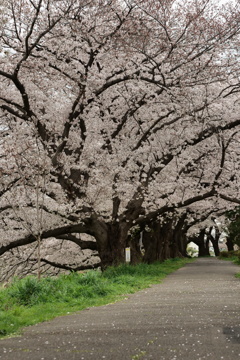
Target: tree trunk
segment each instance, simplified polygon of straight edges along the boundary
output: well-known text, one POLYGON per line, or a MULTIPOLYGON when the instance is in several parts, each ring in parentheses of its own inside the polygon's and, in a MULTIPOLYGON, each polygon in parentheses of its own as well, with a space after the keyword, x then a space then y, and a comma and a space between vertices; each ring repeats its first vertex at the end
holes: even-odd
POLYGON ((183 227, 186 215, 177 220, 175 218, 169 219, 163 224, 158 223, 154 223, 149 226, 151 230, 150 232, 144 231, 143 242, 145 252, 143 260, 148 263, 151 263, 155 261, 163 261, 172 258, 187 256, 187 241, 183 227))
POLYGON ((138 236, 132 238, 129 236, 128 235, 127 246, 129 246, 131 250, 131 264, 137 264, 142 262, 143 256, 141 252, 140 245, 140 234, 136 235, 138 236))
POLYGON ((187 240, 184 227, 185 220, 187 216, 187 213, 184 213, 177 221, 177 222, 173 228, 173 232, 172 247, 171 246, 172 252, 171 256, 172 258, 179 257, 186 257, 187 255, 187 240))
POLYGON ((145 250, 144 261, 148 263, 151 263, 155 261, 163 261, 170 258, 178 257, 182 257, 182 254, 180 250, 180 245, 182 248, 181 239, 181 225, 179 222, 179 226, 174 226, 175 219, 173 218, 162 224, 158 223, 154 223, 150 225, 151 231, 149 232, 144 231, 143 242, 145 250))
POLYGON ((101 259, 101 267, 103 270, 110 266, 115 266, 125 262, 125 249, 127 245, 128 233, 130 226, 129 224, 124 222, 120 223, 102 223, 101 224, 99 220, 97 226, 95 224, 94 233, 97 243, 97 247, 100 259, 101 259))
POLYGON ((205 256, 210 256, 209 248, 205 246, 207 245, 202 241, 200 242, 197 243, 197 244, 199 247, 199 252, 198 256, 200 257, 205 256))
POLYGON ((112 222, 103 222, 97 215, 93 215, 89 220, 85 222, 88 229, 88 233, 94 236, 96 240, 98 253, 101 260, 101 265, 102 269, 106 269, 109 266, 114 266, 125 262, 125 250, 128 245, 132 250, 132 260, 135 262, 140 252, 137 248, 137 245, 134 241, 129 243, 129 231, 133 225, 133 222, 143 213, 142 204, 144 198, 139 196, 139 191, 136 192, 129 201, 126 207, 124 213, 119 216, 118 215, 120 200, 117 196, 113 198, 112 222))
POLYGON ((218 237, 217 239, 211 239, 212 244, 214 249, 214 253, 216 257, 219 256, 220 252, 218 241, 218 237))
POLYGON ((209 231, 208 238, 211 242, 213 246, 214 250, 214 252, 215 256, 219 256, 220 252, 219 245, 220 232, 217 227, 211 227, 209 231), (215 236, 212 235, 212 230, 215 229, 215 236))
POLYGON ((228 250, 229 251, 233 251, 234 249, 234 245, 232 241, 228 236, 227 238, 227 242, 226 243, 228 250))
POLYGON ((173 221, 171 220, 170 220, 161 227, 161 234, 162 242, 161 255, 160 255, 162 260, 166 260, 173 257, 176 250, 175 247, 173 235, 173 230, 172 225, 173 221))
POLYGON ((176 257, 180 258, 188 256, 187 255, 186 249, 187 245, 186 237, 185 236, 180 229, 176 229, 178 230, 174 230, 173 241, 171 245, 171 258, 176 258, 176 257))
POLYGON ((156 261, 163 261, 162 255, 162 251, 163 243, 161 235, 161 227, 159 223, 155 223, 151 225, 151 230, 149 231, 144 231, 143 234, 143 244, 145 252, 143 259, 144 262, 148 263, 152 263, 156 261))
POLYGON ((197 246, 198 244, 199 250, 198 257, 206 256, 210 256, 209 247, 209 240, 205 241, 205 229, 202 229, 198 237, 192 238, 191 241, 193 241, 197 246))

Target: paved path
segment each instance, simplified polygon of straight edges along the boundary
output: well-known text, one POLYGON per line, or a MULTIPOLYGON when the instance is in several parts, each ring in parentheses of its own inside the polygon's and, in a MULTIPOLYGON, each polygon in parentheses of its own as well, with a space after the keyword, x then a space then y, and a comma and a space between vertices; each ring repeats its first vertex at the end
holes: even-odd
POLYGON ((27 328, 22 337, 0 340, 0 360, 7 360, 149 360, 173 360, 177 359, 192 360, 211 359, 240 360, 240 281, 233 276, 240 268, 231 263, 214 259, 203 258, 192 263, 170 275, 160 284, 131 295, 124 301, 109 305, 82 311, 76 314, 57 318, 55 320, 27 328))

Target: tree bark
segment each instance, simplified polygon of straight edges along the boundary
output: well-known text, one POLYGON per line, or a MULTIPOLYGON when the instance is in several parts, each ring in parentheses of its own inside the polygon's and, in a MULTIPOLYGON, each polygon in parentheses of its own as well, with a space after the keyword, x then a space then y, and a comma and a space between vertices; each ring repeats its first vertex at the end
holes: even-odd
POLYGON ((97 247, 100 259, 101 259, 101 264, 102 270, 106 269, 109 266, 115 266, 125 262, 125 249, 127 246, 128 236, 128 232, 130 228, 130 224, 123 222, 105 223, 98 221, 98 224, 95 225, 94 230, 95 237, 97 241, 97 247))
POLYGON ((220 232, 217 227, 210 227, 210 228, 207 234, 208 241, 212 241, 211 242, 213 246, 215 256, 219 256, 220 252, 219 246, 219 242, 220 232), (212 230, 215 230, 215 236, 212 235, 212 230))
POLYGON ((154 223, 150 225, 151 231, 149 232, 144 231, 143 242, 145 250, 144 261, 148 263, 151 263, 155 261, 163 261, 170 258, 180 257, 185 256, 186 252, 186 248, 187 242, 182 229, 184 220, 182 219, 176 222, 174 218, 167 220, 164 224, 154 223))
POLYGON ((187 257, 187 243, 186 230, 184 227, 185 221, 187 216, 187 212, 178 219, 173 229, 173 239, 172 244, 173 242, 172 253, 172 258, 179 257, 187 257))
POLYGON ((192 241, 197 245, 199 246, 199 252, 198 257, 205 256, 210 256, 209 247, 209 241, 205 241, 204 236, 205 238, 205 229, 203 229, 202 231, 201 229, 199 236, 191 240, 192 241))
POLYGON ((178 227, 174 225, 175 219, 168 219, 166 223, 162 224, 158 223, 154 223, 150 225, 151 231, 149 232, 144 231, 143 242, 145 250, 144 261, 148 263, 152 263, 155 261, 163 261, 172 258, 178 257, 182 257, 184 250, 183 251, 184 246, 181 242, 183 238, 181 232, 181 223, 178 227))
POLYGON ((143 234, 143 244, 145 252, 143 259, 144 262, 148 263, 152 263, 155 261, 163 261, 162 255, 163 241, 163 240, 160 234, 161 234, 161 226, 159 223, 155 223, 151 225, 151 230, 149 231, 144 231, 143 234))
POLYGON ((232 241, 228 236, 227 238, 227 242, 226 243, 228 250, 229 251, 233 251, 234 249, 234 245, 232 241))
POLYGON ((137 264, 142 262, 143 258, 143 254, 141 253, 140 242, 140 234, 138 234, 138 235, 132 238, 129 236, 128 235, 127 245, 131 250, 131 264, 137 264))
POLYGON ((211 240, 214 250, 215 256, 218 257, 220 253, 219 245, 218 243, 219 239, 218 237, 215 239, 211 238, 211 240))

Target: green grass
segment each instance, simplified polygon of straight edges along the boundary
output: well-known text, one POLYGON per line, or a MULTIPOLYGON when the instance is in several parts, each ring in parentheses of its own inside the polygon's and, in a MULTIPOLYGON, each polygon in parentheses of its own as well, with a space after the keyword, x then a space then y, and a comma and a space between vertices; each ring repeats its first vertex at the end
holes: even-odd
POLYGON ((102 305, 123 299, 126 295, 160 282, 163 279, 169 274, 193 260, 185 259, 171 259, 162 263, 131 265, 124 264, 117 267, 111 267, 102 273, 99 271, 89 271, 85 273, 73 273, 56 277, 42 278, 39 282, 36 277, 30 276, 20 279, 15 278, 8 287, 0 289, 0 337, 8 336, 19 333, 23 327, 52 319, 57 316, 64 315, 78 311, 89 307, 102 305))
POLYGON ((237 250, 233 251, 224 251, 220 252, 219 258, 222 260, 229 260, 233 262, 238 265, 240 265, 240 250, 237 250))
MULTIPOLYGON (((222 260, 232 261, 235 264, 240 266, 240 250, 236 250, 238 251, 225 251, 221 252, 219 258, 222 260)), ((240 278, 240 272, 235 275, 238 278, 240 278)))

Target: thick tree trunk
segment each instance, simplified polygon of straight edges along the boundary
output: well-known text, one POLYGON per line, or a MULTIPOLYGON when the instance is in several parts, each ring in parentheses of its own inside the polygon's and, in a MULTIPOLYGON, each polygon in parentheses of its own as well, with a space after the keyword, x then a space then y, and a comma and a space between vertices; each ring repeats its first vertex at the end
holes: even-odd
POLYGON ((199 252, 198 256, 200 257, 205 256, 210 256, 209 249, 210 248, 206 247, 206 243, 205 245, 203 241, 199 242, 197 244, 199 247, 199 252))
POLYGON ((173 218, 168 220, 166 223, 162 224, 158 223, 154 223, 150 225, 151 231, 149 232, 144 232, 143 241, 144 246, 145 250, 144 261, 148 263, 151 263, 155 261, 163 261, 170 258, 181 257, 186 254, 186 250, 187 242, 184 236, 184 232, 182 230, 183 223, 180 219, 175 225, 175 219, 173 218))
POLYGON ((214 252, 215 256, 219 256, 220 252, 219 245, 220 232, 217 227, 211 227, 209 231, 208 238, 211 242, 213 246, 214 250, 214 252), (212 234, 212 230, 215 229, 215 233, 214 237, 212 234))
POLYGON ((213 244, 214 252, 216 257, 219 256, 220 253, 218 240, 220 239, 218 238, 215 239, 211 238, 212 246, 213 244))
POLYGON ((125 250, 128 245, 132 250, 132 262, 135 262, 140 252, 137 248, 136 242, 129 242, 129 231, 133 225, 133 223, 143 212, 142 205, 143 197, 139 197, 139 193, 137 190, 136 192, 129 201, 123 214, 118 216, 120 201, 118 197, 113 197, 112 221, 107 223, 96 216, 92 216, 86 224, 89 230, 89 234, 94 236, 96 240, 98 253, 101 260, 101 265, 102 269, 106 269, 109 266, 114 266, 125 262, 125 250))
POLYGON ((185 232, 184 225, 187 214, 188 213, 184 213, 178 220, 173 229, 172 251, 171 257, 173 258, 178 257, 186 257, 187 255, 187 240, 185 232))
POLYGON ((206 241, 205 238, 205 228, 203 231, 202 229, 198 237, 193 240, 199 247, 199 252, 198 256, 200 257, 205 256, 210 256, 209 247, 209 240, 206 241))
POLYGON ((228 236, 227 238, 227 242, 226 243, 228 250, 229 251, 233 251, 234 249, 234 245, 232 241, 228 236))
POLYGON ((131 264, 137 264, 142 262, 143 258, 143 256, 141 252, 140 245, 140 233, 139 235, 133 238, 132 238, 128 236, 127 246, 130 247, 131 251, 131 264))
POLYGON ((159 223, 155 223, 151 225, 151 230, 149 231, 144 231, 143 234, 143 244, 145 252, 143 259, 144 262, 148 263, 152 263, 156 261, 163 261, 162 255, 162 249, 164 245, 163 242, 161 229, 161 225, 159 223))
POLYGON ((210 256, 209 247, 209 239, 205 240, 205 229, 204 229, 202 230, 201 230, 199 235, 198 236, 190 237, 188 240, 188 242, 194 242, 199 248, 198 258, 199 257, 206 256, 210 256))
POLYGON ((187 244, 186 238, 185 236, 182 232, 181 230, 174 230, 174 237, 173 235, 174 241, 172 242, 171 249, 171 258, 176 258, 176 257, 180 258, 188 256, 187 255, 187 250, 186 252, 187 244))
POLYGON ((166 260, 170 258, 172 258, 176 251, 176 250, 174 242, 173 234, 172 221, 170 221, 168 222, 162 226, 161 231, 162 245, 161 254, 160 256, 162 260, 166 260))
POLYGON ((128 231, 130 227, 126 222, 118 223, 102 223, 101 224, 99 220, 97 226, 95 225, 94 231, 97 242, 97 247, 100 259, 101 259, 101 266, 103 270, 110 266, 115 266, 121 263, 125 263, 125 249, 127 245, 128 237, 128 231))

